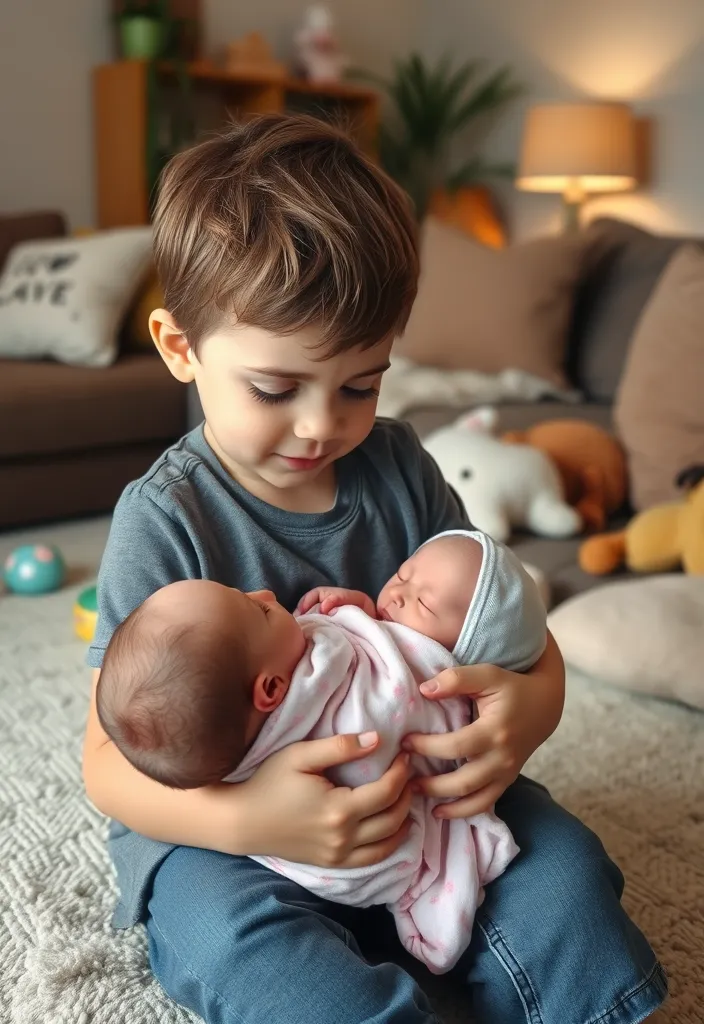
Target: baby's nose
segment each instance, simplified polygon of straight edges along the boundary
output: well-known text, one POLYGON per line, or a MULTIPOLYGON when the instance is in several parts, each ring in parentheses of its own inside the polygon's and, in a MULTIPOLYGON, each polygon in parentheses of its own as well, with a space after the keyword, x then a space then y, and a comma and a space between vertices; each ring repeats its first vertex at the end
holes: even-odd
POLYGON ((249 592, 249 596, 255 599, 263 601, 266 603, 276 603, 276 598, 273 592, 269 590, 261 590, 253 592, 249 592))

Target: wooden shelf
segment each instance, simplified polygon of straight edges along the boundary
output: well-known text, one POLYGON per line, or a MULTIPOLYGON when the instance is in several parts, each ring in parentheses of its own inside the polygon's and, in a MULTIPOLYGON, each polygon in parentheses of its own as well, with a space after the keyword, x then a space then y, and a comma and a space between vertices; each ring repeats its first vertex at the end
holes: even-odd
MULTIPOLYGON (((95 127, 95 160, 98 227, 104 228, 148 223, 149 195, 146 151, 150 112, 146 62, 129 60, 102 65, 94 69, 93 90, 95 127)), ((251 73, 233 72, 201 60, 186 64, 189 77, 197 93, 206 97, 210 106, 210 121, 197 127, 196 134, 206 133, 234 118, 289 109, 306 110, 316 116, 342 118, 363 149, 375 156, 379 118, 379 94, 374 90, 348 82, 315 82, 264 71, 251 73)), ((170 63, 161 63, 158 71, 165 81, 175 77, 175 68, 170 63)))

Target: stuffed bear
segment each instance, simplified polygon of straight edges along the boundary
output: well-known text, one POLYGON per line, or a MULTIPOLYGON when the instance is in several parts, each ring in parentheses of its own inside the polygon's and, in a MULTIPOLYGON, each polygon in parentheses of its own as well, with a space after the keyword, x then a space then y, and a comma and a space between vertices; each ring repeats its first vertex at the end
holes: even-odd
POLYGON ((630 521, 625 530, 593 537, 583 542, 579 554, 579 563, 583 570, 593 575, 605 575, 625 565, 630 571, 640 573, 669 572, 681 568, 691 575, 704 575, 704 465, 695 465, 683 471, 676 480, 677 485, 689 491, 683 501, 658 505, 639 513, 630 521))
POLYGON ((422 443, 438 464, 445 478, 459 495, 474 526, 500 542, 507 542, 513 527, 526 528, 544 537, 561 538, 577 535, 583 526, 579 513, 565 502, 560 477, 554 465, 544 453, 530 446, 504 443, 493 434, 497 421, 496 410, 487 407, 477 409, 460 417, 456 422, 429 435, 422 443))
POLYGON ((511 443, 524 443, 540 449, 552 460, 561 476, 566 499, 581 515, 586 529, 603 530, 609 516, 619 510, 626 500, 628 480, 625 453, 616 438, 602 428, 586 421, 563 419, 542 422, 524 431, 514 431, 503 434, 502 439, 511 443))

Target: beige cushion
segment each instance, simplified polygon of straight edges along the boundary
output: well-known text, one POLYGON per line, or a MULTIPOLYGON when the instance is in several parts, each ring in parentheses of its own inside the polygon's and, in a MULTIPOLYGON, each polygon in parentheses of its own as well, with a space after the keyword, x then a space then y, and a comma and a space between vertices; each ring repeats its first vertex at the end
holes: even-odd
POLYGON ((704 251, 686 244, 674 254, 644 310, 633 337, 616 403, 615 421, 629 458, 632 503, 638 510, 676 499, 678 494, 674 481, 679 472, 692 464, 704 463, 704 251))
POLYGON ((0 279, 0 358, 22 360, 52 358, 71 365, 101 367, 109 365, 117 358, 119 326, 151 262, 151 228, 144 226, 103 231, 86 237, 26 242, 12 248, 0 279))
POLYGON ((520 369, 564 387, 563 364, 574 291, 581 266, 583 241, 559 236, 534 241, 497 251, 482 245, 429 217, 424 224, 421 239, 421 273, 419 290, 404 337, 398 343, 398 353, 418 363, 452 369, 470 369, 493 374, 508 368, 520 369))
POLYGON ((587 674, 609 683, 646 694, 678 700, 704 710, 704 578, 684 575, 664 575, 609 584, 592 589, 565 602, 549 615, 548 624, 567 663, 587 674))

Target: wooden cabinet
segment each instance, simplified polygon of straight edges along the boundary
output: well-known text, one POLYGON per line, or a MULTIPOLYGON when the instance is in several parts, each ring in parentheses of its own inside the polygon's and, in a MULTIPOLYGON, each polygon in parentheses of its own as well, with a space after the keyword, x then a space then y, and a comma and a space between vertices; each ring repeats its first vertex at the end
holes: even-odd
MULTIPOLYGON (((155 116, 153 93, 155 81, 168 106, 170 84, 176 81, 175 69, 166 63, 155 68, 142 61, 121 61, 97 67, 94 72, 95 163, 98 228, 145 224, 149 219, 150 197, 150 148, 155 131, 149 120, 155 116)), ((262 75, 229 73, 208 62, 196 61, 187 65, 197 137, 221 127, 229 120, 255 113, 293 109, 342 120, 366 152, 374 154, 379 119, 379 95, 373 90, 346 83, 311 83, 300 79, 262 75)))

